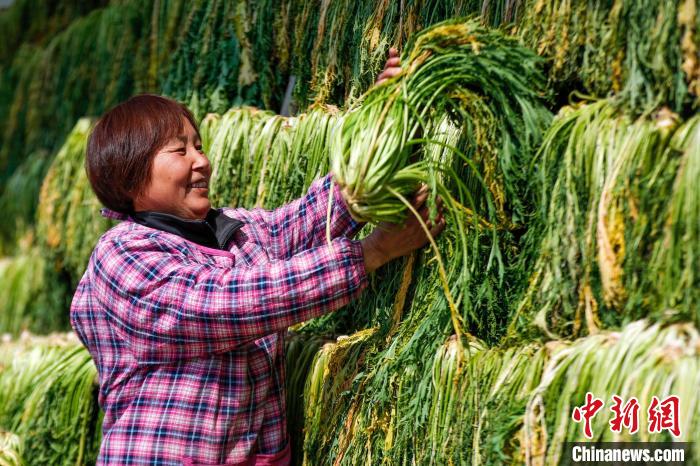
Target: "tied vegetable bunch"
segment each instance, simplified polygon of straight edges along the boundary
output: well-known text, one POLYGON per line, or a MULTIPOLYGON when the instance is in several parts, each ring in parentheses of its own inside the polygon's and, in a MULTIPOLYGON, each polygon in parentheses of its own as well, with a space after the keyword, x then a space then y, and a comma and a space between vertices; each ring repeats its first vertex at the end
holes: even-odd
POLYGON ((517 199, 515 183, 525 165, 518 166, 516 147, 531 144, 550 117, 542 104, 544 81, 537 56, 498 31, 485 28, 475 19, 460 19, 440 23, 416 35, 402 58, 405 71, 384 84, 373 88, 351 108, 346 119, 331 141, 331 167, 335 180, 341 187, 353 217, 358 221, 398 223, 404 219, 406 206, 405 197, 415 190, 422 181, 445 200, 448 211, 457 212, 465 205, 473 212, 491 217, 498 215, 503 221, 509 214, 506 210, 513 208, 522 214, 521 200, 517 199), (446 118, 463 131, 468 131, 471 144, 465 151, 450 145, 449 156, 438 160, 426 156, 425 147, 446 144, 435 137, 446 118), (472 172, 466 176, 460 168, 465 166, 472 172), (476 183, 467 183, 470 176, 476 183))
POLYGON ((402 58, 403 72, 373 88, 349 109, 342 123, 334 131, 330 141, 330 163, 334 179, 340 186, 351 214, 357 220, 374 224, 403 222, 408 208, 421 222, 435 252, 441 281, 451 312, 455 334, 464 334, 465 315, 470 315, 478 304, 470 294, 476 280, 483 283, 486 275, 494 278, 487 281, 500 289, 506 274, 505 250, 514 250, 514 230, 521 229, 534 210, 533 194, 536 190, 529 172, 534 153, 551 118, 546 106, 545 79, 541 69, 541 59, 502 32, 485 28, 476 19, 457 19, 439 23, 416 34, 408 44, 402 58), (438 196, 443 200, 443 215, 447 219, 448 233, 441 238, 441 249, 449 255, 449 271, 445 267, 436 242, 430 237, 428 229, 407 198, 422 182, 430 188, 429 204, 431 221, 436 217, 438 196))

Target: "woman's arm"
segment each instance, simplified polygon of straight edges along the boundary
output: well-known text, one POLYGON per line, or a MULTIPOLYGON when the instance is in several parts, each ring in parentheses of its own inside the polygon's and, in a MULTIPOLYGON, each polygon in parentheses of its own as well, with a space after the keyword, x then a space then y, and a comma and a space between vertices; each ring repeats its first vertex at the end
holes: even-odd
POLYGON ((266 210, 258 208, 249 210, 235 209, 231 215, 235 218, 246 217, 252 222, 262 227, 269 237, 265 243, 270 257, 285 260, 304 250, 326 244, 326 230, 329 193, 332 188, 330 232, 331 238, 347 237, 351 238, 365 225, 355 221, 351 216, 341 195, 339 186, 332 182, 330 174, 314 181, 305 195, 275 210, 266 210))
MULTIPOLYGON (((365 225, 355 221, 350 215, 338 185, 332 183, 330 174, 313 183, 305 196, 275 210, 254 209, 249 211, 239 211, 233 215, 250 215, 260 225, 266 225, 270 235, 270 239, 268 252, 270 256, 282 259, 289 258, 300 251, 323 244, 326 240, 326 224, 328 204, 328 193, 332 186, 333 190, 330 237, 335 238, 343 236, 351 238, 365 225)), ((388 57, 383 70, 378 76, 375 85, 379 85, 402 72, 399 54, 397 48, 390 48, 388 57)))
POLYGON ((345 238, 338 238, 329 245, 321 245, 300 253, 288 260, 277 260, 260 266, 224 268, 190 261, 171 246, 157 239, 147 236, 126 240, 115 238, 97 247, 90 263, 94 293, 109 322, 127 345, 137 360, 142 363, 159 363, 231 350, 244 343, 285 329, 289 326, 340 308, 360 293, 367 283, 361 243, 345 238))

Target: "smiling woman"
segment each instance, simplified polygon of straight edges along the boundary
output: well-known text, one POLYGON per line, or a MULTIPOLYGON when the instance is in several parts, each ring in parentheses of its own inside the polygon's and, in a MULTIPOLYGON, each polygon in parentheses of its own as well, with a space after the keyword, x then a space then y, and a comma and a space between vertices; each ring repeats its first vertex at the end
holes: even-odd
MULTIPOLYGON (((90 135, 87 147, 86 168, 90 182, 98 198, 108 209, 126 214, 139 210, 156 210, 176 214, 186 213, 188 209, 180 204, 196 170, 208 179, 210 170, 208 161, 201 151, 201 144, 194 117, 186 107, 175 101, 158 95, 143 94, 132 98, 110 110, 98 121, 90 135), (181 189, 178 196, 175 191, 181 189)), ((210 206, 204 207, 200 196, 199 202, 194 205, 199 216, 184 215, 185 218, 203 218, 210 206)))
MULTIPOLYGON (((360 294, 367 285, 367 274, 385 263, 425 245, 428 240, 417 219, 408 220, 403 227, 377 229, 361 241, 352 239, 362 225, 352 219, 338 186, 332 184, 330 174, 314 182, 305 196, 275 210, 212 208, 207 194, 212 167, 202 149, 197 125, 187 107, 158 95, 138 95, 110 110, 97 123, 88 140, 86 169, 93 189, 106 208, 102 214, 123 221, 99 238, 71 304, 71 324, 95 361, 100 383, 99 402, 104 411, 103 438, 97 464, 245 465, 288 465, 291 456, 285 418, 284 337, 287 327, 338 309, 360 294), (331 242, 325 238, 328 218, 331 242)), ((415 204, 426 221, 425 189, 416 195, 415 204)), ((431 231, 436 236, 445 225, 438 220, 431 231)))
POLYGON ((211 206, 208 197, 208 184, 211 173, 211 166, 202 149, 201 137, 189 121, 183 116, 182 120, 183 132, 169 141, 154 157, 150 182, 145 189, 139 192, 134 200, 134 211, 158 211, 172 214, 187 219, 204 219, 211 206))

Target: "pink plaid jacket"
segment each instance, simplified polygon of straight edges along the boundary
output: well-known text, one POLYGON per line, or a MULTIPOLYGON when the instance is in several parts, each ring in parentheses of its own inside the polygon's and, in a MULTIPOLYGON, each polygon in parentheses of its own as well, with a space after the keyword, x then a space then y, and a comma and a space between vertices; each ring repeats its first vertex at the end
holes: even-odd
POLYGON ((305 196, 274 211, 259 209, 223 209, 224 214, 244 222, 227 247, 228 251, 206 248, 173 234, 125 220, 100 237, 71 305, 71 324, 95 360, 99 376, 99 402, 104 411, 103 437, 98 465, 146 464, 151 465, 288 464, 290 456, 285 414, 284 332, 291 325, 339 309, 359 294, 368 285, 360 241, 350 239, 361 227, 348 213, 337 186, 333 188, 332 243, 328 245, 325 234, 330 175, 316 181, 305 196))

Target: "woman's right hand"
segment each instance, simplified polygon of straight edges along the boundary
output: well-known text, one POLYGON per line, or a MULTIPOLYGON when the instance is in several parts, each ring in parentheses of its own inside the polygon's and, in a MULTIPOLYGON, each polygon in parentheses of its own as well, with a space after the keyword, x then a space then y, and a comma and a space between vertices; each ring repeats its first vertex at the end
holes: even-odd
MULTIPOLYGON (((393 259, 409 254, 427 244, 429 240, 419 221, 413 214, 409 212, 407 218, 403 224, 396 224, 382 223, 367 237, 361 240, 366 272, 370 273, 393 259)), ((433 223, 428 221, 429 213, 425 204, 428 194, 427 186, 423 185, 416 193, 412 202, 413 207, 418 211, 422 219, 427 225, 432 237, 435 237, 441 233, 445 226, 445 220, 442 214, 442 203, 438 197, 438 214, 433 223)))

